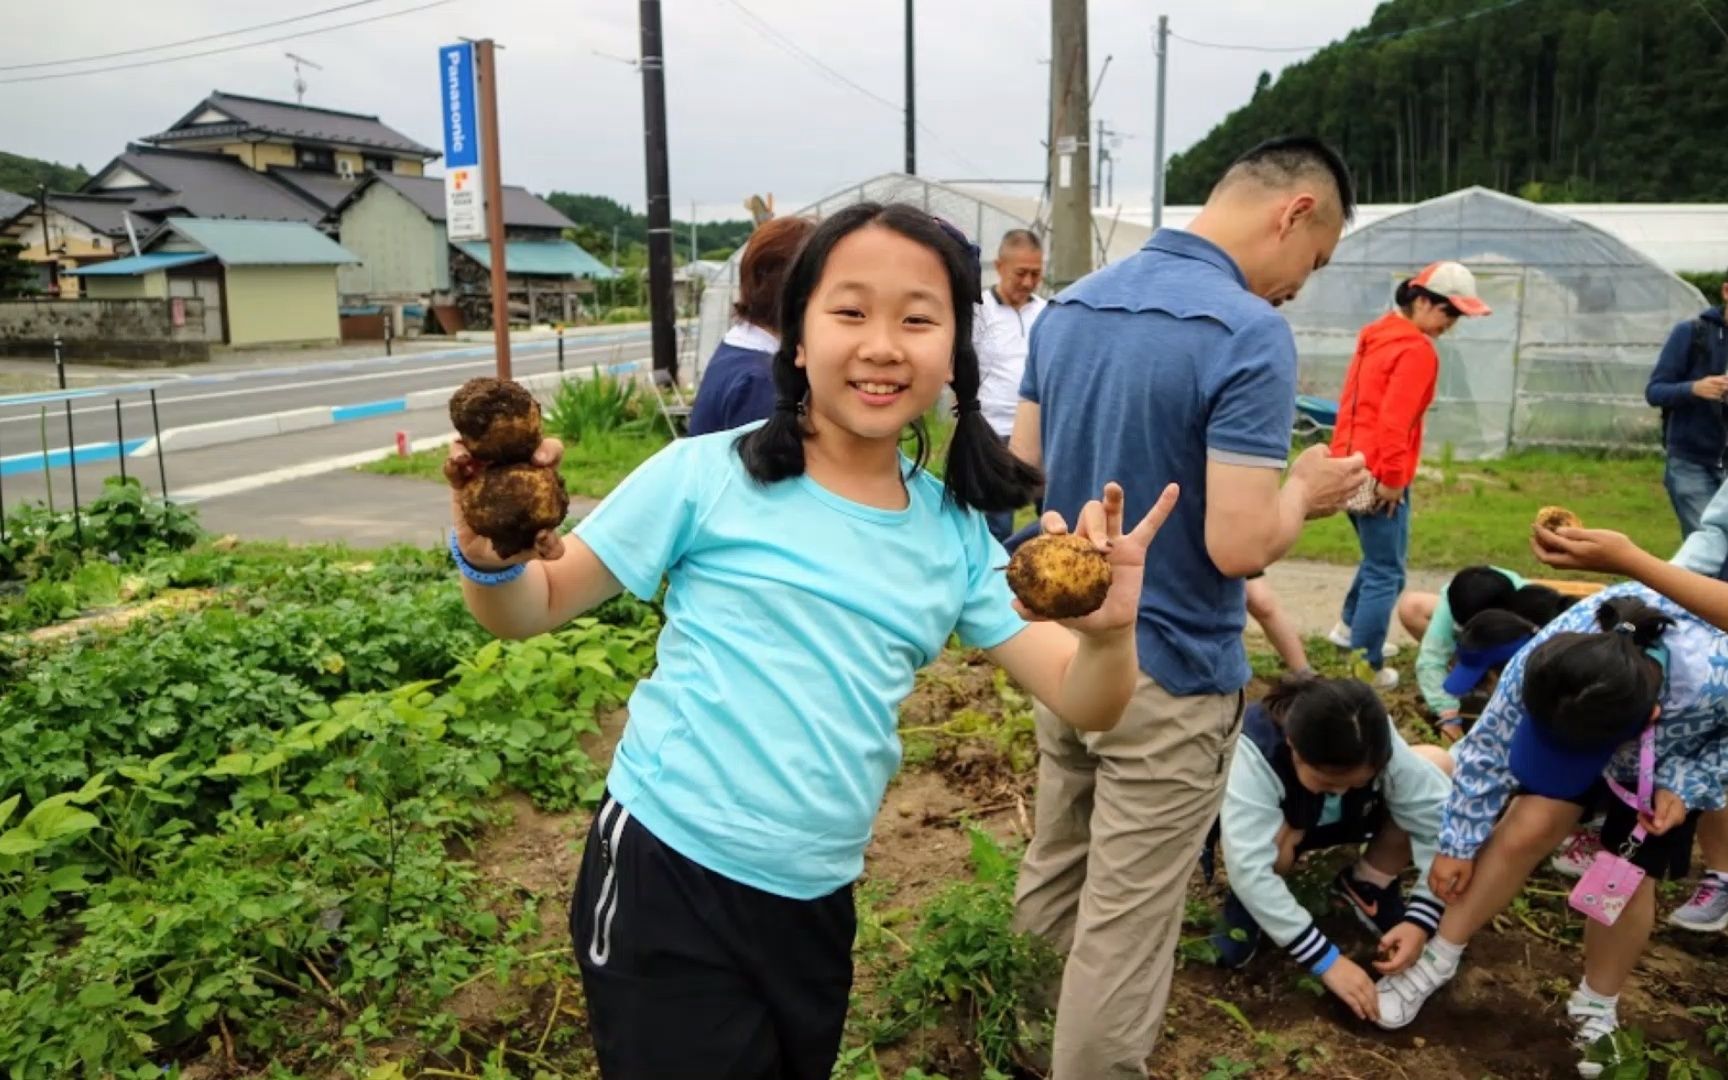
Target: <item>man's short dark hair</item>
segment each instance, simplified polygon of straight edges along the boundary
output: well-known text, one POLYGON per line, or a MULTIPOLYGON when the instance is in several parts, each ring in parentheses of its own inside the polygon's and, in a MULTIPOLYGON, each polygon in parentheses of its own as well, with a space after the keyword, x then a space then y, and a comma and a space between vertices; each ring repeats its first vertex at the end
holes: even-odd
POLYGON ((1317 172, 1329 176, 1335 185, 1344 221, 1348 223, 1353 219, 1356 206, 1354 184, 1347 165, 1337 151, 1318 137, 1305 135, 1287 135, 1269 139, 1250 149, 1235 160, 1219 181, 1219 186, 1240 178, 1251 178, 1270 188, 1286 188, 1317 172))
POLYGON ((998 255, 1017 249, 1026 248, 1042 252, 1042 244, 1036 233, 1027 229, 1011 229, 1004 234, 999 244, 998 255))

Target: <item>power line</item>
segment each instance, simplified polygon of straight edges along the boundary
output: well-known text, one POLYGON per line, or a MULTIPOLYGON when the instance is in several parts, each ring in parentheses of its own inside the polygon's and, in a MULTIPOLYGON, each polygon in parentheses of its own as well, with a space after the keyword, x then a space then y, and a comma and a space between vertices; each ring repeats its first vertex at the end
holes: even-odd
MULTIPOLYGON (((739 0, 725 0, 753 25, 781 47, 809 64, 818 71, 876 102, 899 113, 903 111, 902 103, 892 101, 862 85, 829 65, 788 37, 767 21, 754 13, 739 0)), ((982 175, 990 171, 956 151, 936 132, 919 120, 915 125, 918 130, 931 137, 942 150, 957 161, 982 175)))
POLYGON ((1338 46, 1359 46, 1413 35, 1445 27, 1457 25, 1521 5, 1528 0, 1508 0, 1500 4, 1418 26, 1371 36, 1321 44, 1289 46, 1273 46, 1205 41, 1190 38, 1169 30, 1169 36, 1192 46, 1217 50, 1271 53, 1292 53, 1313 51, 1338 46))
POLYGON ((368 24, 419 12, 453 3, 458 0, 432 0, 432 2, 400 10, 314 29, 233 45, 173 56, 91 69, 0 79, 0 85, 64 79, 155 66, 253 48, 368 24))
POLYGON ((352 0, 347 3, 317 11, 243 28, 204 35, 188 39, 88 56, 20 64, 0 65, 0 72, 88 63, 191 45, 278 27, 326 15, 382 2, 384 0, 352 0))
POLYGON ((1728 40, 1728 32, 1704 3, 1703 0, 1694 0, 1699 8, 1715 27, 1725 40, 1728 40))

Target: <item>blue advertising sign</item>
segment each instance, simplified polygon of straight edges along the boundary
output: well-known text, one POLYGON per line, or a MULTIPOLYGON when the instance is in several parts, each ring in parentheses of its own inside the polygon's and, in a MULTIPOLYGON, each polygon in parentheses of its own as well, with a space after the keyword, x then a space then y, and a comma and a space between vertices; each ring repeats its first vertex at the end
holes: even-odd
POLYGON ((475 49, 470 42, 440 48, 440 78, 443 124, 447 230, 450 240, 486 239, 480 163, 480 133, 476 108, 475 49))
POLYGON ((440 64, 445 165, 450 168, 478 165, 479 150, 475 103, 474 50, 472 43, 461 43, 440 48, 440 64))

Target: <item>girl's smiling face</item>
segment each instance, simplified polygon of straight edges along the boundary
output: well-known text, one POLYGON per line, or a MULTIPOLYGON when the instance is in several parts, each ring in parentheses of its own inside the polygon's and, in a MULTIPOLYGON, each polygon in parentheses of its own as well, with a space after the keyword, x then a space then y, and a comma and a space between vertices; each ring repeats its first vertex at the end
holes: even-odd
POLYGON ((936 252, 889 228, 872 224, 843 237, 830 252, 804 314, 797 361, 810 382, 810 419, 819 437, 826 427, 866 441, 898 440, 905 427, 930 410, 953 375, 956 321, 951 285, 943 262, 936 252))

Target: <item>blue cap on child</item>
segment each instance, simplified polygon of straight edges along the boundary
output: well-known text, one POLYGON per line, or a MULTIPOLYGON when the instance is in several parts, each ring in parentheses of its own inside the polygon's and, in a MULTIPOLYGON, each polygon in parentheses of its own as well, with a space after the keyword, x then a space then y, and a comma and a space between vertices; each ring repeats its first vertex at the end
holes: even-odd
POLYGON ((1474 690, 1486 677, 1488 673, 1506 664, 1531 640, 1533 635, 1524 635, 1489 648, 1473 649, 1457 648, 1454 666, 1443 683, 1444 692, 1455 697, 1460 697, 1474 690))
POLYGON ((1570 800, 1586 793, 1602 774, 1620 747, 1638 736, 1643 727, 1642 721, 1629 726, 1624 738, 1614 740, 1606 745, 1580 749, 1564 745, 1525 711, 1521 717, 1512 739, 1509 752, 1509 768, 1521 788, 1529 793, 1553 799, 1570 800))

